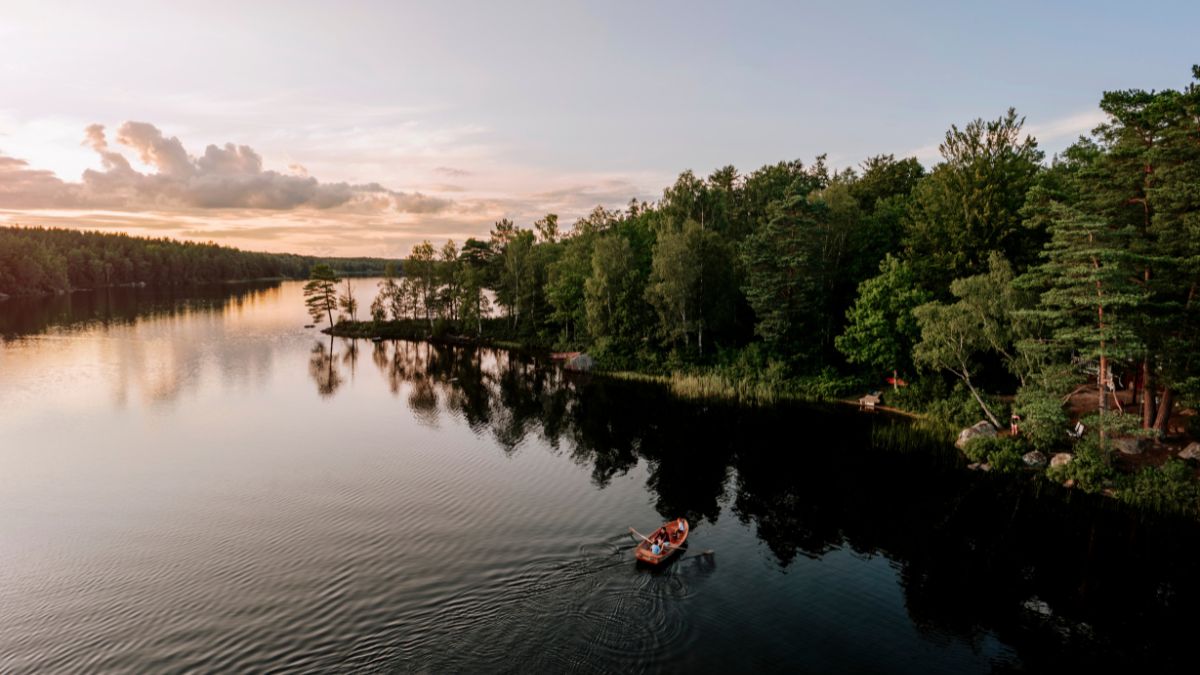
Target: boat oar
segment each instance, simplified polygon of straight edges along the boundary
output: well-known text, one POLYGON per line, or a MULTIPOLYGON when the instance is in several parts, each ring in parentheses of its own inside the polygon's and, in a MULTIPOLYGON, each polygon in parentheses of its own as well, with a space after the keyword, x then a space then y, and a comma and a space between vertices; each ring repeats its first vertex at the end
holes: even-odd
POLYGON ((629 528, 630 532, 634 534, 649 543, 652 543, 650 539, 644 535, 635 530, 631 525, 629 528))

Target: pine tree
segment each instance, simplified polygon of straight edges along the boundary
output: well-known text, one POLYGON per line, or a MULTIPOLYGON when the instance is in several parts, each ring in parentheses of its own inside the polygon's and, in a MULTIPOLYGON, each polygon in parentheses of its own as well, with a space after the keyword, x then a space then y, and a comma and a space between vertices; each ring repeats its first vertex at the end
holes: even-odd
POLYGON ((1051 238, 1044 251, 1044 262, 1028 274, 1042 289, 1037 309, 1032 313, 1051 327, 1050 336, 1062 351, 1071 353, 1084 362, 1095 364, 1098 391, 1097 404, 1101 419, 1100 433, 1103 444, 1108 408, 1109 373, 1114 362, 1128 361, 1139 353, 1143 346, 1133 328, 1132 317, 1146 300, 1146 291, 1133 280, 1140 258, 1130 250, 1130 239, 1135 235, 1131 227, 1116 225, 1059 204, 1049 227, 1051 238))
POLYGON ((320 263, 313 266, 310 272, 310 279, 306 284, 303 291, 307 308, 314 322, 319 322, 323 314, 327 316, 331 329, 334 325, 333 312, 338 307, 337 284, 341 281, 334 272, 327 264, 320 263))
POLYGON ((817 344, 821 339, 808 329, 820 316, 815 307, 821 286, 820 274, 829 272, 821 258, 826 207, 822 202, 810 202, 807 193, 801 190, 792 190, 790 195, 772 206, 770 219, 745 239, 742 251, 742 260, 746 273, 743 289, 747 300, 756 317, 755 332, 777 351, 790 351, 805 357, 817 357, 817 344))

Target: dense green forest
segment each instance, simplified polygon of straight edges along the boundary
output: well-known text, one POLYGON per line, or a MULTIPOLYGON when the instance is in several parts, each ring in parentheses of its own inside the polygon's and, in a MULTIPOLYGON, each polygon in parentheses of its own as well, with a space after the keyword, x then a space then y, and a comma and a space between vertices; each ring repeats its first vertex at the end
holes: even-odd
POLYGON ((386 261, 372 258, 344 258, 322 259, 299 255, 249 252, 210 243, 205 244, 64 229, 0 227, 0 295, 31 295, 110 286, 141 284, 158 287, 253 279, 307 277, 312 266, 318 262, 325 262, 343 274, 355 275, 381 272, 386 261))
MULTIPOLYGON (((372 326, 424 323, 429 332, 481 335, 562 349, 586 349, 607 369, 665 373, 702 372, 785 387, 797 383, 878 388, 895 373, 910 386, 883 394, 890 403, 960 425, 982 420, 1006 429, 1011 413, 1022 415, 1020 438, 983 438, 972 455, 999 468, 1011 466, 1033 447, 1047 454, 1066 449, 1074 422, 1085 423, 1072 464, 1052 470, 1099 490, 1107 485, 1113 439, 1166 436, 1173 412, 1194 403, 1200 390, 1200 360, 1195 337, 1200 318, 1200 87, 1194 82, 1182 90, 1107 92, 1099 103, 1108 120, 1048 161, 1015 112, 950 128, 940 148, 942 160, 927 171, 915 158, 872 157, 856 169, 833 169, 822 156, 811 163, 785 161, 742 174, 730 165, 702 178, 686 170, 655 204, 632 200, 625 210, 596 209, 563 233, 552 213, 525 228, 501 219, 487 238, 415 247, 400 278, 391 270, 369 310, 372 326), (503 321, 483 321, 493 299, 503 321)), ((1172 463, 1145 480, 1188 472, 1172 463)), ((362 322, 341 327, 342 334, 366 334, 370 328, 362 322)))

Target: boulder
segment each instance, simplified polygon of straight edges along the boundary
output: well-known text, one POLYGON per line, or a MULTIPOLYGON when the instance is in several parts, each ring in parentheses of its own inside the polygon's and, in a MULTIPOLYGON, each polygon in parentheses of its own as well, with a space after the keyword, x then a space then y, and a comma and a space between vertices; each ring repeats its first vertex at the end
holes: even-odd
POLYGON ((1026 610, 1045 617, 1049 617, 1054 614, 1049 604, 1035 596, 1023 602, 1023 606, 1026 610))
POLYGON ((1073 456, 1069 453, 1055 453, 1050 460, 1050 467, 1064 466, 1068 464, 1073 460, 1073 456))
POLYGON ((979 437, 994 437, 997 433, 995 428, 987 421, 981 421, 976 424, 961 431, 955 444, 959 449, 963 449, 970 440, 979 437))
POLYGON ((1127 455, 1139 455, 1144 451, 1144 447, 1143 443, 1144 439, 1136 437, 1119 437, 1113 439, 1113 446, 1121 453, 1127 455))
POLYGON ((1176 455, 1181 459, 1188 460, 1190 459, 1195 460, 1200 460, 1200 442, 1192 442, 1176 455))
POLYGON ((1027 466, 1040 468, 1047 465, 1047 457, 1042 452, 1035 450, 1022 455, 1022 459, 1027 466))

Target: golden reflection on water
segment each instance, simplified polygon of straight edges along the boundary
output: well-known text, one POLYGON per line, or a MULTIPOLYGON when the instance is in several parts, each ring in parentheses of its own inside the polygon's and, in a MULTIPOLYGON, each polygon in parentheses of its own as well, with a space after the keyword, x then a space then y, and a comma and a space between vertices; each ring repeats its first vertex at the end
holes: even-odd
MULTIPOLYGON (((63 412, 99 406, 127 407, 132 402, 153 406, 173 405, 201 383, 214 380, 226 387, 262 387, 274 369, 276 340, 263 337, 304 331, 306 320, 298 282, 231 293, 222 288, 215 289, 216 297, 185 301, 139 297, 131 291, 110 293, 110 298, 85 297, 81 294, 45 300, 62 308, 54 316, 72 318, 43 326, 39 332, 0 342, 0 373, 7 383, 0 391, 0 403, 12 412, 51 398, 63 412)), ((0 306, 0 312, 23 312, 24 305, 0 306)))

